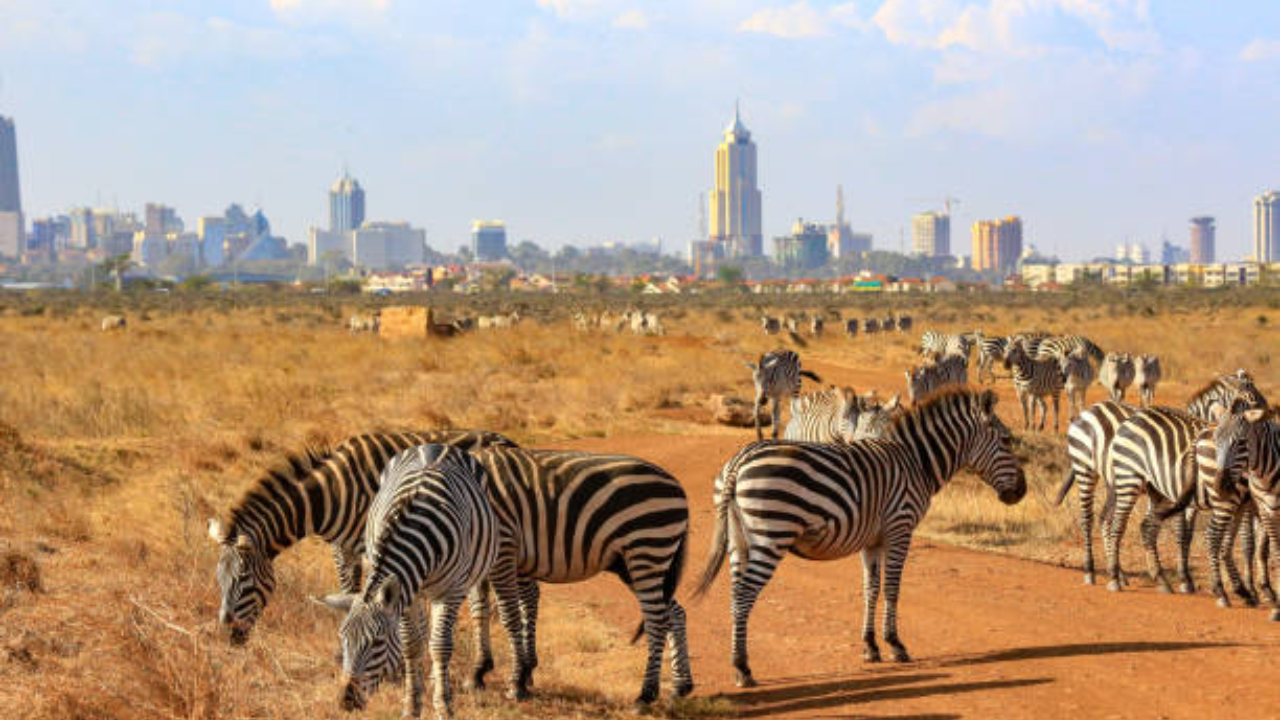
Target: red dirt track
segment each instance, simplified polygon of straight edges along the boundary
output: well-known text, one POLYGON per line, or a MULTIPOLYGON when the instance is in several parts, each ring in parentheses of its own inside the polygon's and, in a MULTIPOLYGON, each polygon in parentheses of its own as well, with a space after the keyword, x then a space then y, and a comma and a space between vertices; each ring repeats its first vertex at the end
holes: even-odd
MULTIPOLYGON (((702 568, 713 525, 712 481, 719 468, 744 441, 742 435, 617 437, 560 443, 558 447, 630 453, 654 461, 678 476, 688 493, 693 513, 692 544, 681 599, 686 603, 697 695, 725 695, 737 705, 741 717, 910 718, 1181 718, 1207 720, 1280 718, 1279 624, 1268 622, 1265 609, 1218 609, 1204 592, 1193 597, 1161 595, 1143 586, 1118 594, 1082 585, 1079 571, 916 540, 906 569, 899 618, 900 633, 915 662, 870 664, 861 661, 861 564, 857 557, 821 564, 789 556, 762 595, 751 618, 751 659, 760 688, 736 690, 729 660, 730 629, 727 570, 701 603, 688 602, 688 589, 702 568)), ((589 598, 618 631, 629 635, 638 615, 633 597, 613 579, 574 586, 546 586, 544 600, 589 598)))

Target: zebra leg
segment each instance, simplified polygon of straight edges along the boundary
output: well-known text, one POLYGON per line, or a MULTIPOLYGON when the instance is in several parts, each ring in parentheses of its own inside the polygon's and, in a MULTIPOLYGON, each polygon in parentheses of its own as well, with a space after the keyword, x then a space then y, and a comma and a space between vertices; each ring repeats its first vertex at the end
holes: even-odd
POLYGON ((863 579, 864 613, 863 620, 864 660, 871 662, 880 662, 882 658, 876 639, 875 631, 876 607, 880 590, 883 548, 864 549, 861 554, 863 566, 863 579))
POLYGON ((432 605, 430 649, 434 685, 433 702, 436 719, 441 720, 452 716, 452 688, 449 675, 449 667, 453 651, 453 635, 460 606, 465 596, 464 592, 458 589, 432 605))
POLYGON ((420 602, 410 601, 400 620, 399 629, 404 655, 403 661, 404 691, 402 717, 420 717, 422 709, 424 689, 423 666, 423 642, 427 635, 430 618, 420 602))
MULTIPOLYGON (((669 606, 662 601, 664 576, 650 567, 646 575, 644 569, 629 563, 627 570, 632 590, 639 602, 648 646, 648 655, 641 690, 635 701, 637 705, 648 705, 657 700, 659 694, 663 652, 667 639, 669 606)), ((665 565, 660 570, 665 571, 665 565)))
MULTIPOLYGON (((1267 565, 1268 578, 1272 569, 1268 566, 1280 559, 1280 509, 1274 509, 1267 507, 1263 507, 1263 503, 1258 502, 1256 507, 1266 539, 1269 557, 1264 555, 1264 561, 1267 565)), ((1270 617, 1271 621, 1280 622, 1280 605, 1273 600, 1272 605, 1273 609, 1270 617)))
POLYGON ((1219 508, 1214 508, 1210 515, 1208 525, 1205 531, 1205 541, 1209 567, 1211 590, 1218 607, 1229 607, 1230 603, 1222 581, 1222 566, 1225 555, 1228 567, 1227 571, 1232 577, 1233 585, 1239 581, 1235 575, 1230 559, 1232 536, 1238 521, 1238 513, 1228 513, 1219 508))
MULTIPOLYGON (((1257 588, 1260 598, 1274 607, 1280 606, 1275 592, 1272 586, 1269 565, 1271 553, 1271 547, 1268 541, 1269 534, 1262 525, 1260 519, 1255 515, 1252 519, 1253 532, 1249 536, 1261 535, 1257 553, 1259 568, 1259 578, 1257 588)), ((1250 556, 1250 564, 1252 565, 1254 556, 1250 556)))
POLYGON ((1054 431, 1055 435, 1061 433, 1060 426, 1060 406, 1059 408, 1060 396, 1057 394, 1052 395, 1055 418, 1054 431))
POLYGON ((1164 575, 1158 552, 1158 539, 1162 523, 1157 515, 1157 503, 1152 492, 1148 497, 1146 512, 1140 526, 1141 537, 1147 557, 1149 573, 1159 592, 1164 593, 1172 593, 1172 588, 1164 575))
POLYGON ((685 697, 693 691, 694 687, 688 647, 686 625, 686 615, 682 606, 673 599, 668 609, 668 625, 667 640, 671 655, 671 667, 673 683, 673 696, 678 697, 685 697))
POLYGON ((1118 486, 1114 491, 1116 495, 1112 517, 1104 529, 1104 542, 1110 576, 1107 587, 1109 591, 1118 592, 1125 583, 1120 557, 1120 543, 1123 537, 1128 518, 1137 499, 1131 493, 1121 493, 1118 486))
POLYGON ((757 440, 763 440, 763 433, 760 421, 760 412, 764 398, 762 389, 757 388, 756 396, 754 400, 753 409, 753 420, 757 436, 757 440))
MULTIPOLYGON (((1257 550, 1257 546, 1252 517, 1249 510, 1242 507, 1238 509, 1240 515, 1232 520, 1238 524, 1238 529, 1235 530, 1241 545, 1241 581, 1245 588, 1256 595, 1258 589, 1255 583, 1254 572, 1254 560, 1257 550)), ((1265 547, 1265 536, 1263 542, 1265 547)))
POLYGON ((748 653, 748 622, 750 613, 760 593, 771 577, 787 548, 772 546, 767 547, 751 548, 746 568, 741 565, 738 554, 731 545, 730 554, 732 587, 731 592, 731 611, 733 622, 732 649, 732 663, 736 670, 735 684, 741 688, 757 686, 749 666, 748 653))
POLYGON ((772 408, 771 412, 772 424, 772 438, 776 441, 779 437, 780 424, 781 416, 781 407, 780 398, 776 396, 772 400, 772 408))
POLYGON ((476 656, 471 676, 464 687, 473 690, 483 690, 486 686, 486 675, 495 667, 492 653, 490 627, 491 610, 490 599, 490 583, 486 580, 473 587, 468 594, 470 613, 474 626, 476 656))
POLYGON ((504 546, 500 551, 494 566, 490 573, 489 580, 497 599, 499 619, 507 633, 511 651, 512 665, 508 679, 508 689, 505 694, 508 699, 520 701, 529 698, 529 692, 524 682, 527 674, 524 669, 527 661, 525 652, 524 633, 519 589, 515 564, 515 549, 504 546))
POLYGON ((1084 584, 1093 585, 1096 583, 1093 547, 1094 493, 1096 488, 1097 476, 1091 473, 1076 472, 1076 481, 1079 505, 1078 520, 1082 538, 1084 584))
POLYGON ((536 580, 521 579, 518 584, 522 630, 521 641, 525 658, 524 663, 524 674, 521 681, 526 688, 533 686, 532 672, 538 667, 538 660, 536 646, 536 630, 540 597, 540 587, 536 580))
POLYGON ((884 572, 884 592, 886 601, 883 632, 884 641, 890 646, 890 658, 896 662, 910 662, 910 656, 905 646, 901 641, 897 632, 897 607, 899 596, 901 578, 910 546, 911 536, 907 534, 888 541, 885 549, 884 572))
POLYGON ((1196 515, 1193 508, 1177 515, 1174 528, 1179 550, 1179 571, 1180 583, 1178 591, 1184 594, 1191 594, 1196 592, 1194 580, 1190 571, 1190 553, 1193 536, 1196 515))
POLYGON ((1233 592, 1249 607, 1257 607, 1258 600, 1252 585, 1252 546, 1254 542, 1252 527, 1245 513, 1237 512, 1232 514, 1224 536, 1225 545, 1220 552, 1227 571, 1233 592), (1250 578, 1245 582, 1236 566, 1233 556, 1233 544, 1239 534, 1243 552, 1246 558, 1245 564, 1249 569, 1250 578))
POLYGON ((1038 432, 1044 432, 1047 421, 1047 408, 1048 406, 1043 396, 1035 396, 1034 401, 1035 405, 1039 410, 1039 417, 1038 432))

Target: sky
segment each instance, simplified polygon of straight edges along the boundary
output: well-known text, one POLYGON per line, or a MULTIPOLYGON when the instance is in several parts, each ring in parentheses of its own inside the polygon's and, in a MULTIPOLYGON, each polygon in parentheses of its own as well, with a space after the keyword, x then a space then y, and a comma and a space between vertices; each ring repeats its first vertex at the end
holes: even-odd
POLYGON ((1157 250, 1162 234, 1185 246, 1190 216, 1216 216, 1219 260, 1250 252, 1252 197, 1280 183, 1280 7, 1274 0, 462 0, 0 0, 0 113, 16 118, 24 209, 29 218, 94 204, 139 210, 150 200, 174 205, 192 228, 198 216, 219 214, 231 202, 262 206, 277 232, 298 243, 327 218, 327 188, 346 166, 366 189, 369 219, 406 220, 427 229, 428 245, 448 252, 466 243, 473 218, 504 218, 512 242, 530 238, 548 247, 662 239, 665 251, 681 250, 698 231, 698 196, 711 186, 713 153, 737 99, 758 147, 766 247, 798 218, 829 222, 835 217, 835 186, 843 183, 849 222, 886 250, 910 243, 910 215, 953 198, 953 250, 967 255, 972 221, 1021 214, 1027 243, 1068 260, 1111 254, 1127 238, 1157 250))

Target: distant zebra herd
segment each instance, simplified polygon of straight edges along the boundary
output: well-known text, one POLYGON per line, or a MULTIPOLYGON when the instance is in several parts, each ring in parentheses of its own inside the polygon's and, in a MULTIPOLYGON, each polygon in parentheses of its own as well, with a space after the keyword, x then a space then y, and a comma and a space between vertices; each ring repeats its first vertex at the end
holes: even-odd
MULTIPOLYGON (((1185 410, 1153 406, 1160 370, 1158 358, 1105 353, 1085 336, 1026 333, 991 338, 979 330, 968 333, 924 332, 920 364, 906 371, 909 406, 836 385, 802 394, 803 378, 822 383, 793 350, 777 349, 748 362, 755 393, 756 440, 740 448, 715 477, 715 534, 693 597, 705 595, 725 564, 729 564, 732 627, 731 660, 739 687, 756 685, 748 653, 748 620, 758 598, 788 552, 810 560, 836 560, 860 552, 863 564, 863 655, 870 663, 882 660, 881 640, 895 662, 911 660, 898 626, 898 599, 911 540, 935 496, 962 469, 975 473, 1005 505, 1020 502, 1028 491, 1011 430, 997 417, 995 392, 968 388, 969 358, 978 349, 978 381, 994 382, 997 363, 1007 371, 1023 410, 1024 428, 1046 425, 1046 398, 1055 404, 1065 389, 1073 412, 1066 439, 1070 465, 1056 499, 1077 488, 1086 582, 1094 582, 1092 532, 1096 489, 1107 491, 1101 516, 1110 589, 1125 585, 1117 551, 1138 496, 1149 497, 1141 535, 1154 582, 1168 591, 1155 544, 1164 519, 1174 518, 1179 541, 1181 590, 1194 591, 1187 563, 1196 514, 1209 514, 1208 549, 1213 593, 1221 605, 1229 603, 1221 572, 1245 603, 1276 602, 1266 562, 1280 556, 1280 424, 1251 376, 1243 370, 1216 378, 1190 399, 1185 410), (1085 391, 1094 380, 1120 396, 1085 407, 1085 391), (759 411, 772 400, 772 439, 764 439, 759 411), (1124 389, 1137 384, 1143 406, 1123 403, 1124 389), (876 609, 882 590, 885 598, 884 622, 877 633, 876 609), (1238 535, 1244 557, 1240 566, 1230 558, 1238 535), (1255 550, 1261 545, 1262 569, 1255 582, 1255 550), (790 406, 788 423, 781 425, 782 404, 790 406)), ((636 702, 647 705, 658 698, 664 654, 669 656, 673 697, 694 691, 684 607, 676 600, 688 549, 690 504, 678 479, 651 462, 623 455, 523 448, 499 433, 481 430, 433 430, 357 435, 331 448, 294 455, 255 482, 224 518, 209 520, 209 535, 218 546, 219 622, 233 645, 244 645, 276 589, 276 556, 311 535, 330 544, 340 588, 321 602, 343 614, 338 634, 342 657, 341 708, 362 710, 383 680, 402 682, 404 716, 420 716, 426 695, 423 663, 430 656, 435 716, 449 717, 454 700, 449 675, 456 618, 464 598, 469 603, 476 654, 466 685, 481 690, 494 666, 489 627, 493 601, 510 646, 507 697, 528 698, 538 664, 537 629, 541 583, 578 583, 605 572, 616 575, 634 595, 642 618, 632 642, 646 638, 648 651, 636 702)), ((586 329, 662 326, 636 310, 620 316, 583 316, 586 329)))
MULTIPOLYGON (((896 330, 901 333, 909 332, 913 326, 913 318, 908 315, 890 315, 882 318, 869 317, 862 320, 852 318, 843 320, 843 330, 848 337, 856 338, 860 331, 867 336, 896 330)), ((787 315, 780 317, 762 315, 760 321, 762 331, 767 335, 776 335, 785 330, 793 334, 799 334, 802 330, 815 337, 820 337, 824 334, 826 322, 821 315, 813 315, 808 318, 787 315)))

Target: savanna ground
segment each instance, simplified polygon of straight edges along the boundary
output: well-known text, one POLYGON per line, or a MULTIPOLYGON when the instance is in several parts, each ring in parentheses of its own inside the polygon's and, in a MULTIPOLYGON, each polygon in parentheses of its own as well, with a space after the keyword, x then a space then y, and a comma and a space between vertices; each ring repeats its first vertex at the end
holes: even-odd
MULTIPOLYGON (((849 340, 831 326, 823 339, 766 338, 758 331, 759 299, 746 296, 660 301, 667 336, 572 332, 566 318, 576 306, 627 305, 636 299, 538 299, 519 327, 450 339, 387 339, 346 333, 342 320, 367 300, 290 294, 128 295, 0 294, 0 712, 6 717, 99 719, 336 718, 336 619, 307 599, 336 585, 326 547, 310 540, 277 562, 278 590, 247 648, 230 649, 216 633, 215 548, 205 535, 205 520, 223 511, 282 454, 379 428, 475 427, 497 430, 524 444, 628 452, 656 461, 682 479, 694 507, 691 570, 699 570, 712 525, 710 484, 717 469, 753 432, 713 425, 705 403, 713 393, 750 394, 750 377, 742 362, 779 344, 794 346, 825 380, 887 395, 900 391, 923 329, 1009 331, 1034 328, 1085 333, 1104 348, 1159 353, 1166 374, 1157 401, 1177 405, 1215 373, 1248 367, 1273 399, 1280 391, 1276 365, 1280 293, 1263 292, 1010 298, 857 299, 804 309, 766 300, 769 311, 824 311, 856 318, 908 311, 917 321, 913 333, 849 340), (127 332, 102 333, 98 320, 110 310, 129 317, 127 332)), ((1278 632, 1261 610, 1217 610, 1207 597, 1157 597, 1142 579, 1120 597, 1079 584, 1075 513, 1051 502, 1066 463, 1061 435, 1017 432, 1032 491, 1021 504, 1007 509, 975 478, 963 475, 939 496, 923 527, 904 580, 901 627, 917 661, 907 666, 865 666, 860 658, 859 561, 818 564, 788 558, 752 617, 753 659, 764 688, 735 692, 729 674, 727 591, 722 577, 708 600, 689 608, 697 690, 692 699, 656 708, 658 716, 1091 717, 1276 717, 1280 701, 1272 680, 1278 632)), ((544 593, 536 701, 514 706, 495 691, 458 697, 459 716, 482 718, 631 716, 643 652, 625 643, 636 609, 616 579, 601 579, 544 593)), ((524 300, 494 296, 446 303, 455 314, 516 305, 524 300)), ((399 690, 383 689, 366 715, 398 717, 399 690)), ((1000 381, 1001 413, 1014 429, 1022 427, 1007 379, 1000 381)), ((459 679, 471 656, 465 622, 454 667, 459 679)), ((1142 570, 1133 526, 1127 566, 1142 570)), ((496 628, 500 679, 506 645, 496 628)))

